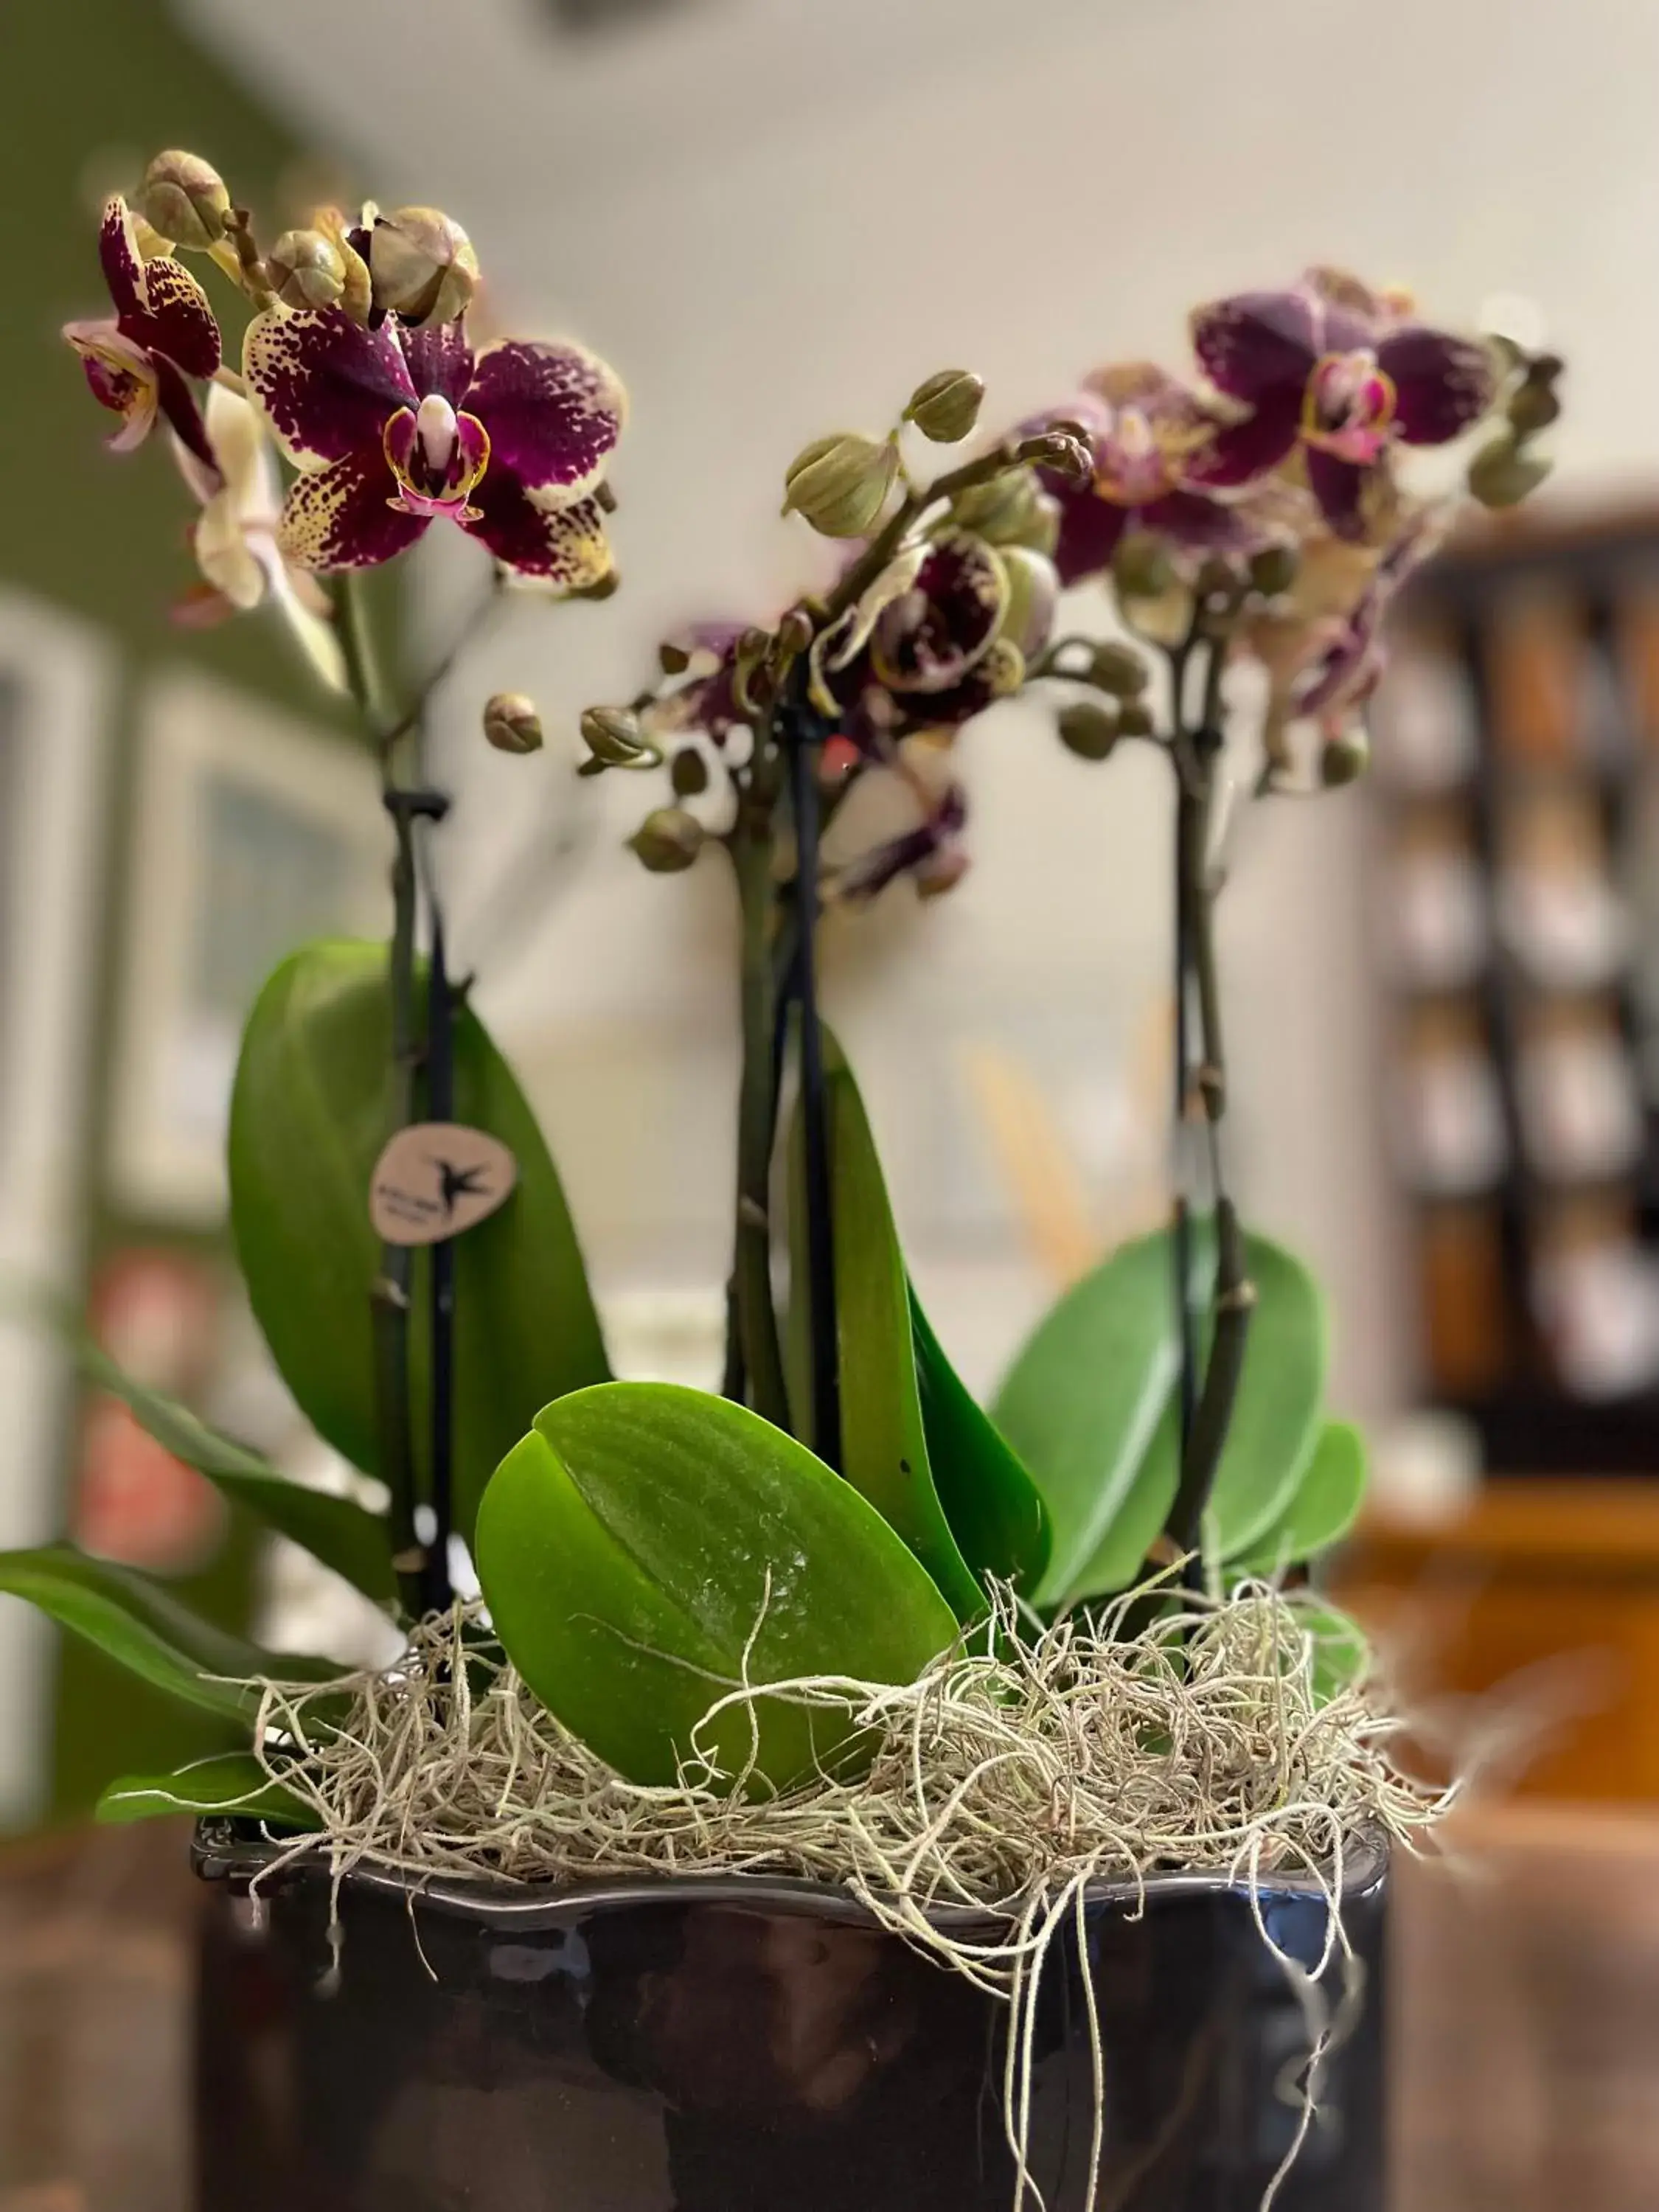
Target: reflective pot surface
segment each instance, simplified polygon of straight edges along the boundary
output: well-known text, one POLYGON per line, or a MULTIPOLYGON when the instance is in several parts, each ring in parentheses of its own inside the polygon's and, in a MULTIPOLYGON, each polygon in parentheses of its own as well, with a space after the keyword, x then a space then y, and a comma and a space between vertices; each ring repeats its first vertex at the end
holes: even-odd
MULTIPOLYGON (((319 1871, 289 1871, 252 1906, 245 1886, 270 1853, 238 1844, 222 1826, 203 1832, 197 1858, 211 1883, 201 1954, 198 2058, 198 2212, 1011 2212, 1015 2185, 1002 2106, 1005 2006, 878 1928, 845 1898, 803 1884, 737 1877, 547 1896, 504 1890, 409 1893, 393 1881, 355 1875, 343 1887, 339 1971, 331 1971, 329 1883, 319 1871)), ((1307 2042, 1304 2015, 1240 1889, 1205 1877, 1155 1881, 1138 1917, 1133 1896, 1103 1887, 1087 1906, 1086 1968, 1071 1924, 1047 1962, 1040 1995, 1030 2136, 1031 2168, 1049 2212, 1083 2212, 1095 2099, 1082 1972, 1097 1993, 1106 2089, 1099 2212, 1255 2212, 1297 2120, 1282 2084, 1307 2042)), ((1382 2212, 1382 1982, 1387 1863, 1374 1855, 1351 1868, 1342 1917, 1367 1978, 1358 2026, 1327 2067, 1318 2119, 1276 2203, 1277 2212, 1382 2212)), ((1261 1908, 1276 1942, 1312 1972, 1326 1948, 1326 1905, 1310 1884, 1264 1889, 1261 1908)))

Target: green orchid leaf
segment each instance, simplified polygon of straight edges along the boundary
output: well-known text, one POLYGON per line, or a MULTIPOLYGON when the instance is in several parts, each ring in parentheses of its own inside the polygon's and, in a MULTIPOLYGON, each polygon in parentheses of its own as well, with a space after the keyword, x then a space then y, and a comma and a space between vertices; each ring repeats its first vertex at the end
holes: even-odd
POLYGON ((1335 1544, 1352 1526, 1363 1501, 1366 1476, 1366 1458, 1363 1437, 1352 1425, 1333 1421, 1323 1427, 1288 1506, 1263 1536, 1226 1561, 1230 1573, 1273 1577, 1335 1544))
POLYGON ((1320 1436, 1328 1353, 1328 1326, 1323 1297, 1307 1267, 1284 1249, 1258 1234, 1245 1238, 1248 1268, 1256 1292, 1239 1388, 1210 1500, 1214 1546, 1222 1560, 1243 1554, 1261 1540, 1290 1506, 1320 1436))
MULTIPOLYGON (((1054 1606, 1110 1586, 1094 1578, 1096 1559, 1116 1560, 1113 1528, 1129 1498, 1176 1381, 1178 1354, 1168 1235, 1159 1231, 1124 1244, 1059 1298, 1021 1350, 992 1404, 991 1417, 1036 1482, 1048 1507, 1053 1534, 1050 1559, 1036 1599, 1054 1606)), ((1158 1486, 1139 1492, 1142 1521, 1158 1486)), ((1132 1577, 1144 1551, 1127 1570, 1132 1577)))
POLYGON ((124 1824, 185 1813, 198 1814, 235 1814, 264 1820, 272 1826, 304 1832, 317 1826, 316 1814, 303 1799, 270 1778, 252 1752, 237 1752, 204 1759, 167 1775, 124 1777, 107 1786, 99 1799, 94 1817, 102 1824, 124 1824))
MULTIPOLYGON (((911 1295, 884 1182, 864 1106, 844 1056, 828 1030, 823 1036, 841 1405, 842 1473, 908 1545, 963 1622, 977 1619, 985 1610, 984 1594, 956 1538, 933 1476, 912 1331, 911 1295)), ((790 1207, 792 1278, 791 1366, 797 1376, 803 1370, 810 1279, 806 1261, 804 1204, 790 1207)), ((793 1188, 799 1193, 804 1180, 802 1116, 798 1105, 792 1135, 793 1188)), ((811 1424, 797 1417, 797 1428, 810 1435, 811 1424)))
POLYGON ((1323 1601, 1310 1600, 1305 1593, 1293 1593, 1291 1600, 1297 1619, 1313 1639, 1313 1687, 1316 1704, 1323 1706, 1344 1692, 1360 1686, 1371 1668, 1372 1655, 1369 1640, 1358 1623, 1340 1609, 1323 1601))
POLYGON ((939 1344, 912 1286, 909 1293, 915 1358, 930 1469, 957 1548, 975 1573, 1012 1582, 1025 1594, 1037 1589, 1048 1564, 1050 1545, 1048 1517, 1041 1493, 1020 1460, 960 1379, 939 1344))
POLYGON ((207 1425, 179 1402, 136 1381, 89 1341, 78 1346, 78 1364, 88 1382, 125 1403, 143 1428, 175 1456, 210 1480, 228 1499, 246 1504, 270 1528, 294 1541, 376 1603, 390 1601, 397 1594, 385 1518, 345 1498, 323 1492, 287 1478, 264 1459, 207 1425))
POLYGON ((271 1653, 200 1620, 156 1583, 132 1571, 87 1557, 67 1545, 0 1553, 0 1591, 21 1597, 138 1676, 172 1696, 209 1711, 247 1719, 257 1704, 257 1693, 241 1685, 249 1678, 272 1675, 283 1680, 329 1680, 339 1671, 327 1662, 271 1653))
MULTIPOLYGON (((872 1507, 801 1444, 746 1409, 680 1385, 617 1382, 573 1394, 545 1407, 489 1484, 477 1519, 476 1558, 483 1590, 502 1646, 533 1692, 564 1724, 626 1777, 647 1784, 672 1782, 678 1760, 694 1755, 693 1729, 714 1701, 736 1686, 824 1674, 899 1684, 911 1680, 957 1634, 957 1621, 927 1575, 872 1507)), ((757 1777, 781 1788, 852 1749, 846 1717, 777 1698, 723 1717, 707 1731, 707 1745, 728 1774, 745 1767, 753 1745, 757 1777)))
MULTIPOLYGON (((391 1079, 390 1005, 384 946, 332 939, 307 945, 283 963, 264 988, 246 1028, 233 1099, 229 1149, 233 1229, 254 1310, 289 1389, 319 1432, 356 1466, 378 1473, 370 1297, 380 1257, 368 1212, 371 1173, 387 1136, 391 1079)), ((518 1184, 505 1206, 455 1241, 454 1475, 457 1527, 466 1534, 488 1477, 550 1400, 608 1376, 602 1338, 565 1197, 541 1134, 512 1073, 471 1009, 462 1008, 454 1024, 454 1118, 501 1139, 517 1160, 518 1184)), ((414 1430, 422 1452, 429 1430, 428 1332, 410 1329, 414 1430)), ((425 1311, 429 1255, 416 1257, 416 1311, 425 1311)))
MULTIPOLYGON (((1037 1601, 1056 1606, 1114 1593, 1132 1583, 1175 1500, 1179 1457, 1178 1334, 1171 1295, 1170 1234, 1161 1231, 1123 1246, 1057 1302, 1022 1351, 993 1406, 993 1414, 1042 1487, 1055 1527, 1054 1552, 1037 1601)), ((1238 1555, 1263 1537, 1292 1500, 1319 1435, 1328 1335, 1322 1299, 1307 1268, 1273 1241, 1252 1233, 1245 1237, 1247 1261, 1256 1294, 1237 1397, 1211 1497, 1206 1530, 1223 1559, 1238 1555)), ((1213 1288, 1214 1243, 1206 1224, 1195 1224, 1194 1278, 1207 1295, 1213 1288)), ((1206 1346, 1212 1328, 1206 1315, 1200 1322, 1206 1346)))

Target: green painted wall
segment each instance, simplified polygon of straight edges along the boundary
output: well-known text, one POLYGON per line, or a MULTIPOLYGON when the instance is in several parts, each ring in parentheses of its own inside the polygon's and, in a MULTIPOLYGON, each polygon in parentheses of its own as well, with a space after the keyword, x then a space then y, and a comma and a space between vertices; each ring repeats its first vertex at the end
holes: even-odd
MULTIPOLYGON (((240 685, 319 711, 319 696, 291 659, 276 625, 253 617, 205 634, 182 634, 168 623, 167 607, 195 574, 183 536, 191 510, 160 434, 133 456, 110 456, 102 441, 114 421, 95 404, 58 330, 63 321, 105 311, 95 249, 98 195, 133 180, 150 152, 181 144, 210 158, 258 216, 277 210, 296 139, 183 38, 158 0, 0 0, 0 585, 13 583, 99 621, 122 652, 106 872, 108 895, 97 1088, 88 1164, 92 1194, 88 1257, 134 1238, 167 1243, 166 1225, 125 1220, 109 1212, 95 1178, 104 1146, 115 932, 123 908, 134 714, 147 666, 187 658, 240 685)), ((61 1814, 82 1809, 112 1773, 172 1764, 211 1745, 210 1723, 175 1710, 72 1641, 61 1648, 54 1806, 61 1814)), ((177 1586, 229 1620, 248 1603, 252 1544, 245 1527, 202 1581, 177 1586)), ((214 272, 204 278, 229 331, 236 295, 214 272)))

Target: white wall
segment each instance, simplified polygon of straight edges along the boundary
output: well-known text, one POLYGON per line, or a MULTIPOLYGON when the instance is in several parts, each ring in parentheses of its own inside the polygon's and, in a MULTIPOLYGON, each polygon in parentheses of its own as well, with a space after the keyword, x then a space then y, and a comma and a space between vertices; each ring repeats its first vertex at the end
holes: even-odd
MULTIPOLYGON (((1575 368, 1559 448, 1564 487, 1637 489, 1658 465, 1659 8, 1644 0, 696 0, 622 45, 561 44, 527 1, 189 0, 190 18, 354 155, 380 198, 441 201, 469 225, 512 324, 580 331, 629 375, 636 413, 616 475, 623 596, 605 606, 518 615, 456 683, 457 717, 501 684, 537 691, 551 726, 639 682, 659 630, 696 611, 764 611, 811 567, 811 547, 775 517, 781 468, 804 438, 842 423, 881 425, 920 374, 959 360, 989 378, 993 411, 1012 417, 1103 356, 1176 349, 1189 302, 1327 258, 1413 284, 1428 308, 1455 320, 1499 291, 1535 296, 1575 368)), ((1161 984, 1166 944, 1163 793, 1146 762, 1090 775, 1016 709, 969 733, 977 865, 963 890, 934 910, 877 917, 837 997, 896 1167, 901 1208, 969 1364, 984 1373, 1040 1292, 1019 1267, 975 1139, 953 1054, 964 1034, 990 1033, 1030 1052, 1060 1091, 1109 1082, 1161 984)), ((540 933, 491 962, 495 1018, 525 1050, 603 1266, 714 1279, 723 1255, 727 1035, 717 884, 647 882, 608 843, 644 799, 619 777, 593 795, 608 826, 540 933)), ((1407 1381, 1393 1303, 1363 943, 1361 804, 1347 799, 1255 819, 1226 915, 1244 1176, 1256 1216, 1309 1247, 1336 1294, 1347 1399, 1368 1413, 1395 1402, 1407 1381)), ((520 826, 528 783, 563 770, 483 759, 467 735, 453 763, 465 784, 457 872, 477 882, 520 826)), ((452 599, 453 563, 433 592, 434 637, 452 599)))

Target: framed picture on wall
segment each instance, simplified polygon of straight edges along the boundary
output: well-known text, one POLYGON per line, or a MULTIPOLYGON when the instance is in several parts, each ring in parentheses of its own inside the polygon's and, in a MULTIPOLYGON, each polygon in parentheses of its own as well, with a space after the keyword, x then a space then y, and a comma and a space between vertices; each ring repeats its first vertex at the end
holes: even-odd
POLYGON ((208 1227, 222 1218, 226 1198, 222 1152, 237 1048, 248 1008, 265 976, 288 951, 315 934, 377 934, 385 929, 389 844, 375 766, 362 749, 296 720, 272 706, 191 672, 158 678, 143 700, 108 1164, 113 1195, 125 1210, 147 1219, 208 1227))
MULTIPOLYGON (((92 1033, 101 922, 102 845, 112 657, 100 631, 26 595, 0 591, 0 1282, 37 1291, 72 1286, 79 1261, 92 1033)), ((58 1460, 71 1389, 67 1354, 48 1330, 10 1322, 0 1327, 0 1403, 5 1407, 5 1453, 0 1466, 0 1547, 40 1543, 57 1532, 58 1460)), ((23 1824, 38 1808, 43 1786, 50 1637, 45 1623, 20 1603, 0 1601, 0 1827, 23 1824)))

